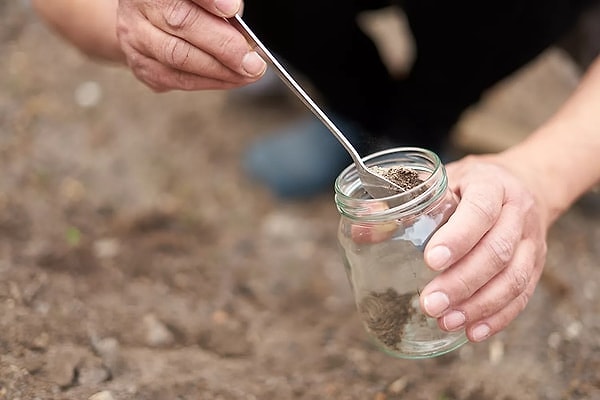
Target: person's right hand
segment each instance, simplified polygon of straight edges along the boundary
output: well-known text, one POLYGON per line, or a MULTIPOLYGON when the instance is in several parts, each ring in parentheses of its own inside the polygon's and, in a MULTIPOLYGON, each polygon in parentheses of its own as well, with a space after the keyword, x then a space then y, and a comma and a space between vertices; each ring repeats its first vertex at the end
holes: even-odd
POLYGON ((266 69, 266 64, 257 53, 251 50, 244 37, 223 18, 234 16, 242 7, 242 0, 119 0, 117 15, 117 35, 126 60, 136 77, 157 92, 172 90, 198 90, 229 89, 252 83, 261 77, 266 69))

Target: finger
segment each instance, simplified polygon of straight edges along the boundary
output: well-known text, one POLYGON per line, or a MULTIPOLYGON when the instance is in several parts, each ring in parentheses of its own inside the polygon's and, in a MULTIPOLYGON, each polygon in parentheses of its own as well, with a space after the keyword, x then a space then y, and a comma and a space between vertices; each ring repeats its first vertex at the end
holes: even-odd
POLYGON ((132 39, 135 41, 130 45, 135 46, 135 50, 175 70, 180 70, 195 75, 200 75, 208 79, 229 82, 236 84, 249 83, 257 79, 248 77, 247 75, 241 75, 222 65, 217 59, 193 46, 188 42, 157 29, 150 24, 144 24, 138 27, 139 35, 132 39), (144 38, 143 42, 138 38, 144 38))
POLYGON ((440 327, 445 330, 452 331, 460 329, 466 325, 472 326, 493 315, 508 306, 511 302, 520 297, 530 284, 539 281, 540 269, 536 268, 536 247, 531 241, 523 241, 519 245, 509 266, 491 280, 470 298, 439 318, 440 327))
POLYGON ((432 280, 423 290, 421 298, 422 309, 430 316, 439 317, 452 305, 459 304, 469 298, 491 279, 506 268, 513 258, 515 250, 522 236, 521 213, 517 208, 508 204, 503 211, 495 226, 486 234, 470 253, 454 265, 432 280))
POLYGON ((170 0, 169 5, 160 9, 156 7, 151 7, 146 10, 146 16, 158 28, 189 43, 203 52, 212 56, 225 66, 241 75, 249 77, 260 77, 266 69, 266 63, 254 51, 250 51, 249 46, 242 34, 222 18, 214 15, 189 0, 170 0))
POLYGON ((500 215, 504 199, 504 186, 486 181, 476 181, 461 189, 461 198, 456 210, 446 223, 434 234, 425 249, 425 260, 429 267, 435 270, 442 270, 450 266, 470 251, 477 242, 484 236, 497 220, 500 215))
POLYGON ((162 92, 169 90, 186 90, 190 91, 197 90, 212 90, 229 89, 243 85, 241 84, 204 77, 168 67, 155 60, 140 53, 135 53, 129 57, 131 68, 136 77, 155 91, 162 92))
POLYGON ((237 13, 241 13, 243 6, 242 0, 191 0, 195 3, 210 12, 216 15, 223 17, 231 17, 237 13))
POLYGON ((528 303, 529 299, 533 293, 536 285, 532 283, 516 298, 500 311, 485 319, 471 325, 468 325, 465 331, 469 340, 473 342, 480 342, 490 337, 499 332, 508 326, 510 322, 514 320, 525 308, 528 303))

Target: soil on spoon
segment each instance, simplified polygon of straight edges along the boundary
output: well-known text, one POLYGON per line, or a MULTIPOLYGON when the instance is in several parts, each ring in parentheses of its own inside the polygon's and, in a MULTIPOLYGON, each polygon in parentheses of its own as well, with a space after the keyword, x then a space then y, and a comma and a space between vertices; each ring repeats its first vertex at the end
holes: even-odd
POLYGON ((375 166, 370 168, 373 172, 389 180, 399 186, 403 191, 407 191, 414 188, 423 182, 420 178, 418 173, 414 170, 408 168, 402 167, 394 167, 384 168, 375 166))

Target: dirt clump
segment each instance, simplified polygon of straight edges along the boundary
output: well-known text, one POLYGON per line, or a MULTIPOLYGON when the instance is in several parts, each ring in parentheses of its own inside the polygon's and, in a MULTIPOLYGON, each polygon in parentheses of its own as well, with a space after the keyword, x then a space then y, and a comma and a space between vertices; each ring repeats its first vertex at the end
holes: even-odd
POLYGON ((369 331, 384 345, 393 350, 402 339, 404 328, 407 323, 411 320, 417 311, 412 305, 414 294, 412 293, 399 294, 393 288, 389 288, 384 292, 371 292, 361 300, 359 307, 359 312, 369 331))

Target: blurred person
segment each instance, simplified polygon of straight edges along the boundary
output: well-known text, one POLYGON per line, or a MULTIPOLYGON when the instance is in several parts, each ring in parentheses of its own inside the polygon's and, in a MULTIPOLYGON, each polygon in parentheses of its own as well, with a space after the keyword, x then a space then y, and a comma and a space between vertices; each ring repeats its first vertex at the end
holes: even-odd
MULTIPOLYGON (((380 59, 372 42, 358 30, 354 19, 357 11, 387 4, 362 1, 288 4, 275 2, 258 14, 258 1, 247 6, 245 17, 269 46, 316 85, 336 119, 359 145, 373 137, 388 137, 396 144, 421 146, 440 152, 447 140, 450 129, 464 108, 478 100, 482 92, 538 55, 570 29, 589 2, 561 0, 488 3, 472 1, 452 2, 425 0, 402 2, 416 40, 417 58, 408 78, 398 81, 391 78, 380 59)), ((524 309, 540 278, 546 258, 546 235, 551 226, 574 202, 600 181, 600 58, 593 59, 578 88, 558 112, 522 142, 498 154, 472 155, 447 164, 450 186, 460 200, 456 212, 429 240, 423 256, 431 269, 442 272, 424 288, 420 304, 427 314, 437 318, 440 326, 449 331, 465 328, 469 340, 479 342, 504 329, 524 309)), ((33 0, 37 10, 57 30, 90 56, 126 63, 138 78, 156 91, 175 90, 231 89, 255 82, 265 73, 266 64, 249 48, 242 35, 224 20, 243 9, 240 0, 107 0, 91 3, 83 0, 33 0)), ((321 127, 322 136, 304 127, 279 133, 249 151, 249 169, 259 176, 261 164, 251 158, 265 159, 271 168, 283 173, 296 173, 294 162, 335 161, 321 166, 317 172, 326 173, 328 184, 349 161, 337 163, 342 146, 329 146, 335 139, 321 127), (301 149, 309 152, 295 157, 301 149)), ((307 190, 293 195, 304 195, 321 190, 308 179, 307 190)), ((261 177, 277 192, 278 177, 261 177)))

